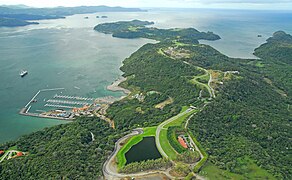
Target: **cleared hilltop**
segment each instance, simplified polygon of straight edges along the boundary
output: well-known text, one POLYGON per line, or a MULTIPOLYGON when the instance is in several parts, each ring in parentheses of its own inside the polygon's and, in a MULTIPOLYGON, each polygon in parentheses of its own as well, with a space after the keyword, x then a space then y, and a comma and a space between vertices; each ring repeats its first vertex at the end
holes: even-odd
MULTIPOLYGON (((146 44, 124 61, 121 68, 127 80, 120 85, 132 91, 124 100, 113 103, 107 110, 105 115, 115 122, 115 129, 109 128, 107 124, 97 117, 89 118, 81 118, 71 123, 42 130, 1 146, 1 150, 14 146, 24 152, 29 152, 29 155, 0 163, 0 174, 3 179, 39 179, 52 178, 75 179, 92 179, 102 175, 102 165, 113 150, 115 142, 133 128, 142 127, 156 127, 163 122, 181 112, 186 112, 187 107, 194 106, 198 108, 162 127, 161 133, 165 133, 165 142, 170 144, 170 149, 174 149, 174 156, 169 156, 176 164, 172 173, 182 176, 192 176, 194 171, 211 179, 291 179, 291 159, 289 138, 291 137, 291 101, 289 90, 291 90, 291 58, 285 54, 292 54, 291 42, 286 40, 292 37, 284 32, 277 33, 263 45, 255 50, 255 54, 261 58, 257 60, 229 58, 208 45, 198 44, 198 39, 220 39, 216 34, 200 32, 194 29, 159 29, 147 27, 152 22, 132 21, 98 25, 95 29, 101 32, 113 34, 125 38, 125 34, 131 38, 149 38, 161 41, 156 44, 146 44), (194 168, 189 168, 186 159, 180 156, 180 150, 175 139, 167 135, 179 132, 192 133, 204 156, 202 163, 194 168), (14 173, 13 169, 19 169, 18 173, 14 173), (277 53, 282 56, 270 56, 277 53), (92 133, 95 137, 93 142, 92 133)), ((145 163, 137 163, 131 166, 141 168, 149 164, 145 163)))

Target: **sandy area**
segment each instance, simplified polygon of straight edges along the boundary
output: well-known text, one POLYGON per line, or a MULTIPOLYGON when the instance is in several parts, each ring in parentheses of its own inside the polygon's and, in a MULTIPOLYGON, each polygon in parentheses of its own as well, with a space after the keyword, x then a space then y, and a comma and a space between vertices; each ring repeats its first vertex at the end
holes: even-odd
POLYGON ((114 91, 114 92, 118 91, 122 91, 126 94, 130 94, 131 92, 128 90, 119 86, 119 84, 127 80, 127 78, 121 77, 120 78, 111 84, 112 85, 107 86, 107 90, 114 91))

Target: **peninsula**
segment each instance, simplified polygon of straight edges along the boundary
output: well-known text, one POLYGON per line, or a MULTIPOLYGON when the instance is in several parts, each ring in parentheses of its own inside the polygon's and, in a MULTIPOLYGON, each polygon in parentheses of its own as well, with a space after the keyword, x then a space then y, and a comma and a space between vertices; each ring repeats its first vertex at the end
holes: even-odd
POLYGON ((208 45, 199 44, 198 40, 219 40, 219 36, 211 32, 201 32, 193 28, 181 29, 161 29, 149 27, 153 22, 134 20, 96 25, 94 29, 99 32, 111 34, 115 37, 124 38, 148 38, 160 41, 155 44, 146 44, 129 57, 125 59, 121 68, 124 73, 120 86, 130 91, 126 97, 110 105, 99 112, 107 118, 107 122, 97 117, 78 117, 74 122, 45 129, 22 137, 15 141, 4 144, 0 148, 6 151, 13 147, 20 151, 29 153, 24 156, 5 161, 0 164, 0 176, 5 179, 45 179, 50 178, 61 179, 95 179, 103 176, 107 179, 132 178, 162 173, 172 179, 191 179, 195 177, 200 180, 206 178, 213 179, 291 179, 291 171, 289 159, 291 144, 289 144, 291 111, 291 101, 290 92, 292 88, 290 79, 292 79, 291 58, 286 55, 292 53, 291 35, 281 31, 276 33, 264 44, 255 50, 255 54, 261 59, 241 59, 227 57, 208 45), (153 156, 147 151, 148 156, 138 160, 136 156, 141 156, 150 148, 158 151, 161 157, 153 156), (17 174, 11 169, 22 169, 17 174), (149 141, 145 149, 145 139, 149 141))

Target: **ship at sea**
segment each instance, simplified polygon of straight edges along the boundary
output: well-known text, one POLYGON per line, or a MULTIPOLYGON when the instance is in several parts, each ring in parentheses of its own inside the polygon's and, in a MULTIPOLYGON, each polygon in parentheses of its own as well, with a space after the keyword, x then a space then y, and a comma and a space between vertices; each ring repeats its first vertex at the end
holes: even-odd
POLYGON ((23 77, 27 75, 28 73, 28 71, 24 70, 23 70, 18 74, 22 77, 23 77))

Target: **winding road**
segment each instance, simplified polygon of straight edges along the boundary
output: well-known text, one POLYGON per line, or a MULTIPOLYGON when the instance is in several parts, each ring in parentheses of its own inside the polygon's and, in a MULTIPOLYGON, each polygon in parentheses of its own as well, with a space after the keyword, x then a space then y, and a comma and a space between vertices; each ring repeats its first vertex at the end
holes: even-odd
POLYGON ((8 152, 7 152, 1 157, 0 162, 0 163, 6 159, 7 159, 11 158, 12 153, 16 152, 15 153, 19 152, 20 151, 12 150, 8 150, 8 152), (7 157, 8 155, 8 158, 7 157))
POLYGON ((117 172, 117 169, 113 167, 113 165, 115 162, 115 158, 118 152, 122 146, 120 144, 129 138, 133 136, 138 135, 143 133, 143 129, 135 129, 129 134, 119 139, 115 144, 115 146, 114 150, 105 163, 104 162, 103 168, 103 172, 105 179, 110 180, 118 179, 120 178, 127 177, 130 175, 123 175, 117 172))
POLYGON ((168 156, 164 151, 160 143, 159 137, 160 137, 161 130, 164 129, 164 126, 174 121, 180 117, 190 112, 191 109, 189 109, 185 111, 165 121, 158 126, 156 130, 155 140, 157 148, 163 157, 169 158, 168 157, 168 156))
POLYGON ((124 174, 118 173, 117 168, 115 162, 115 158, 118 152, 122 146, 120 144, 125 141, 129 138, 133 136, 138 135, 143 133, 143 129, 134 129, 131 133, 119 139, 115 144, 115 149, 104 164, 103 167, 103 171, 104 179, 109 180, 119 180, 123 178, 134 177, 140 177, 153 175, 158 174, 164 174, 172 179, 175 178, 169 174, 170 169, 168 169, 165 171, 156 170, 154 171, 147 171, 138 173, 130 174, 124 174))

